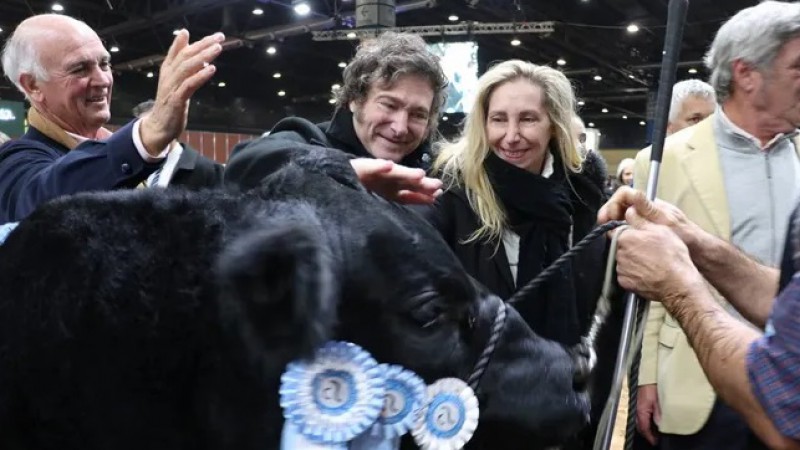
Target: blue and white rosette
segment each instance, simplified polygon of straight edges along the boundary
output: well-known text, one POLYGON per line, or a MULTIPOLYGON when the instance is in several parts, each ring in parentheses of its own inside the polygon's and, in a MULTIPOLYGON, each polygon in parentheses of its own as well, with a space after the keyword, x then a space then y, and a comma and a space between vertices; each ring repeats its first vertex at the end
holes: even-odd
POLYGON ((5 240, 14 228, 16 228, 19 222, 9 222, 11 223, 0 224, 0 245, 2 245, 5 240))
POLYGON ((437 381, 427 388, 426 397, 426 405, 412 433, 417 444, 423 450, 457 450, 463 448, 472 437, 478 425, 479 413, 478 401, 473 391, 464 381, 454 378, 446 378, 437 381))
POLYGON ((366 432, 355 439, 350 446, 350 450, 387 450, 399 448, 400 438, 411 430, 418 418, 425 400, 425 382, 416 374, 397 365, 382 364, 385 378, 385 398, 382 411, 375 424, 366 432))
POLYGON ((329 342, 316 351, 314 359, 308 362, 299 361, 290 363, 281 378, 280 403, 286 420, 282 448, 286 450, 293 448, 346 448, 346 443, 365 431, 376 421, 381 412, 384 401, 384 381, 383 370, 369 353, 355 344, 344 342, 329 342))

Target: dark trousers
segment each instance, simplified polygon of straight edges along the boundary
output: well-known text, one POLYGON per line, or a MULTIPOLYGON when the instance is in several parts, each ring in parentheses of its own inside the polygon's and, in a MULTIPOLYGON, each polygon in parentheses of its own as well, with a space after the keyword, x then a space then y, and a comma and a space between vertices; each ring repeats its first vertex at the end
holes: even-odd
POLYGON ((659 438, 659 450, 766 450, 766 446, 756 437, 739 414, 718 399, 714 405, 708 421, 695 435, 684 435, 661 434, 659 438))

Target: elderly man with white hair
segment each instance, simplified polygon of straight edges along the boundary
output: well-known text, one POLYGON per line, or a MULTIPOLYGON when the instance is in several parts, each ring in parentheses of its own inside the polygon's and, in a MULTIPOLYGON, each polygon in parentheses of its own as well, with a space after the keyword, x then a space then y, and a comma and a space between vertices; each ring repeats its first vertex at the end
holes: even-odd
POLYGON ((83 191, 102 190, 136 186, 160 166, 167 153, 168 144, 180 135, 186 124, 189 99, 196 90, 213 76, 215 68, 211 62, 221 53, 224 36, 219 32, 190 45, 188 32, 184 30, 177 35, 161 68, 155 106, 150 114, 123 127, 113 134, 103 127, 110 118, 110 105, 113 82, 109 53, 96 33, 84 22, 64 15, 44 14, 31 17, 21 22, 6 43, 2 55, 3 71, 31 103, 28 115, 29 129, 25 135, 0 147, 0 223, 21 220, 46 200, 83 191))
MULTIPOLYGON (((787 229, 787 220, 800 192, 800 169, 797 130, 800 121, 800 2, 765 1, 740 11, 720 28, 707 54, 706 60, 717 101, 715 112, 707 118, 670 136, 666 141, 662 161, 658 197, 676 206, 703 230, 733 244, 752 258, 774 268, 780 263, 787 229)), ((647 322, 642 352, 637 411, 637 427, 651 443, 658 442, 661 449, 748 449, 762 447, 741 416, 741 408, 736 411, 729 407, 730 397, 718 399, 719 384, 708 378, 709 370, 704 359, 713 351, 709 347, 698 348, 693 329, 674 310, 652 301, 647 322)), ((637 155, 634 187, 644 189, 648 175, 649 149, 637 155)), ((722 297, 717 295, 719 306, 745 327, 757 328, 722 297)), ((652 249, 652 258, 665 258, 666 252, 652 249)), ((667 300, 650 295, 649 300, 667 300)), ((776 292, 776 282, 769 297, 776 292)))

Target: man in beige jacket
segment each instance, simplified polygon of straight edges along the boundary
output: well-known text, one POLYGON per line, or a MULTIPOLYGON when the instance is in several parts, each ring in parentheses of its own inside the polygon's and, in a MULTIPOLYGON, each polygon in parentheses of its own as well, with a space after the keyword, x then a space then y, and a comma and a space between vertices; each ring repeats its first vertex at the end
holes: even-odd
MULTIPOLYGON (((707 55, 711 78, 719 103, 714 115, 669 137, 666 143, 662 160, 658 197, 674 204, 703 229, 732 243, 763 263, 776 266, 780 259, 788 216, 800 191, 800 165, 797 154, 800 143, 796 136, 794 115, 800 115, 800 83, 793 67, 800 58, 800 3, 767 1, 739 12, 720 29, 707 55)), ((636 425, 653 444, 657 439, 652 422, 659 428, 661 449, 741 449, 760 448, 758 442, 738 415, 718 400, 682 330, 659 303, 651 303, 643 343, 636 425)), ((635 186, 643 189, 648 175, 649 150, 644 150, 636 157, 635 186)))

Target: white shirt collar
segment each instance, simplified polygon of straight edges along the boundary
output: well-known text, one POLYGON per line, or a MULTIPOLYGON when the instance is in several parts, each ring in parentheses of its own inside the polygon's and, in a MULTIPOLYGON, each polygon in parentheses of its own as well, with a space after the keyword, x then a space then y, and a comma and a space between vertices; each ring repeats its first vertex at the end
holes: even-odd
POLYGON ((551 177, 554 172, 554 158, 549 150, 546 152, 544 164, 541 174, 542 177, 547 178, 551 177))
MULTIPOLYGON (((168 145, 169 152, 162 166, 159 170, 159 177, 156 186, 159 187, 166 187, 169 185, 174 174, 183 151, 183 147, 179 142, 175 141, 169 147, 168 145)), ((155 174, 151 174, 148 178, 148 182, 147 185, 152 187, 151 182, 155 174)))
POLYGON ((790 139, 794 137, 798 134, 798 130, 795 130, 789 133, 780 133, 773 137, 766 145, 762 147, 760 140, 731 121, 729 117, 725 113, 722 107, 718 106, 716 109, 720 122, 724 130, 739 137, 747 140, 755 144, 756 147, 762 150, 768 150, 783 139, 790 139))

